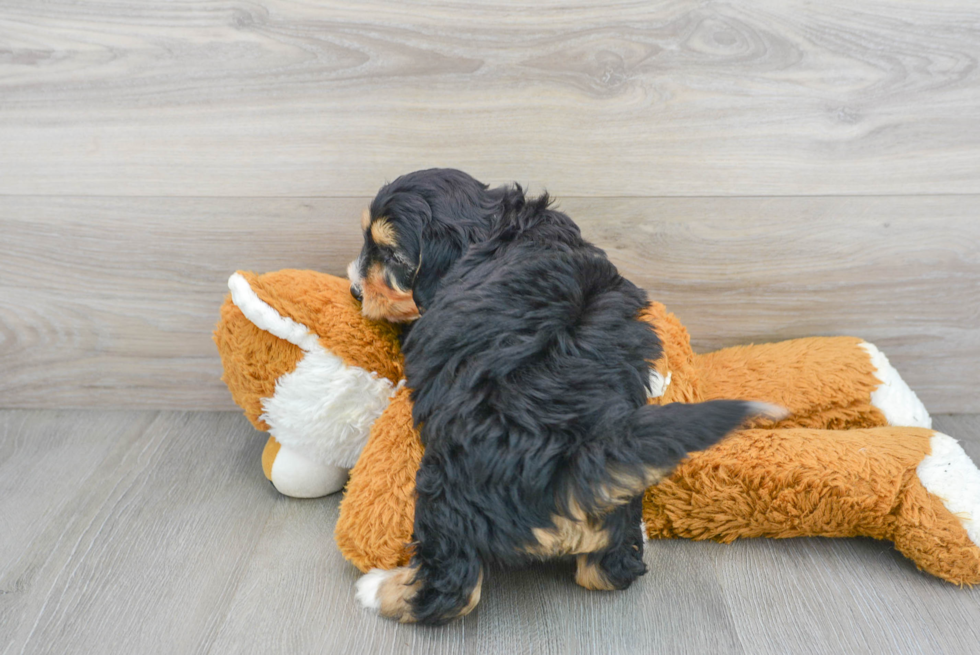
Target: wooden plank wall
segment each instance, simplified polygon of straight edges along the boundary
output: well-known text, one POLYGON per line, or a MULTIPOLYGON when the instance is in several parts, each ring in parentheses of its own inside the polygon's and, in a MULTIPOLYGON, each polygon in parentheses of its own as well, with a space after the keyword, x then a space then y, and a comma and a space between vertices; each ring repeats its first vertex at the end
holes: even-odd
POLYGON ((627 274, 679 314, 701 349, 814 334, 857 334, 878 343, 934 412, 980 412, 980 55, 980 9, 970 0, 704 2, 309 2, 282 0, 191 2, 6 0, 0 14, 0 407, 232 408, 209 336, 229 272, 306 266, 339 274, 358 249, 358 213, 381 183, 411 169, 436 165, 460 167, 491 183, 514 180, 548 190, 627 274))

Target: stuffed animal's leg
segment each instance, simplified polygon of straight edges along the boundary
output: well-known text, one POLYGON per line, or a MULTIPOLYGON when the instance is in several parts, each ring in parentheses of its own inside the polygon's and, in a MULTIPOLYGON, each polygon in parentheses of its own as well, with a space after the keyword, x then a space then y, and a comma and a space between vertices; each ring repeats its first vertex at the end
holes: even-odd
POLYGON ((298 498, 318 498, 342 490, 348 478, 348 469, 315 461, 291 449, 282 447, 274 437, 270 437, 263 451, 262 458, 262 467, 265 474, 279 492, 285 495, 298 498))
POLYGON ((644 518, 650 538, 683 537, 727 542, 746 537, 865 536, 889 540, 921 569, 956 584, 979 584, 980 576, 980 472, 952 437, 927 429, 884 427, 838 431, 801 429, 753 430, 738 431, 725 441, 684 461, 670 476, 648 490, 644 500, 644 518))
POLYGON ((411 554, 407 546, 413 533, 415 482, 424 449, 412 420, 412 407, 408 389, 402 388, 396 393, 388 407, 373 425, 366 445, 352 471, 335 530, 336 542, 343 556, 364 572, 374 568, 390 569, 407 563, 411 554))
POLYGON ((815 337, 761 345, 733 347, 696 357, 704 400, 723 398, 761 400, 785 407, 791 411, 791 416, 780 423, 779 427, 803 427, 841 429, 895 425, 931 427, 931 420, 924 406, 880 351, 871 344, 853 337, 815 337))

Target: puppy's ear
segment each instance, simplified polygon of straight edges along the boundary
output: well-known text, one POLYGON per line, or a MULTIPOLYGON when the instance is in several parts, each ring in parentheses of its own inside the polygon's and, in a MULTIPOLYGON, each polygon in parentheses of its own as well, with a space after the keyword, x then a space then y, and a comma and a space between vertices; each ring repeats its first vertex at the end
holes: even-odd
POLYGON ((457 252, 450 244, 434 244, 427 248, 423 246, 422 253, 423 260, 419 263, 419 271, 415 278, 415 285, 412 289, 412 295, 419 310, 424 313, 432 303, 433 299, 442 284, 443 278, 458 256, 457 252))
POLYGON ((417 307, 423 313, 430 306, 444 279, 449 270, 461 254, 462 250, 460 246, 452 240, 425 235, 422 240, 419 265, 413 288, 413 297, 417 307))

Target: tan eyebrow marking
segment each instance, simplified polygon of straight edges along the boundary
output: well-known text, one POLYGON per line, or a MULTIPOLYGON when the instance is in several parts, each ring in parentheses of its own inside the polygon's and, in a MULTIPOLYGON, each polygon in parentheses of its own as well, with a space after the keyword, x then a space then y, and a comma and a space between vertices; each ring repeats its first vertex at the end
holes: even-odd
POLYGON ((374 220, 370 227, 371 237, 377 245, 385 246, 394 248, 397 245, 396 240, 396 235, 394 229, 385 217, 374 220))

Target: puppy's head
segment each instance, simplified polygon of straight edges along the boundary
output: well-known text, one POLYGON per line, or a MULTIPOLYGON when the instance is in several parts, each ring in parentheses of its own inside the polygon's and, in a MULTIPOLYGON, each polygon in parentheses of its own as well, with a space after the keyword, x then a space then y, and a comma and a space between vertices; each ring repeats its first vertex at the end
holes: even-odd
POLYGON ((360 255, 348 268, 352 294, 362 302, 362 312, 366 317, 394 322, 408 322, 417 319, 432 300, 441 280, 469 245, 485 238, 499 204, 499 194, 463 172, 451 169, 429 169, 408 174, 383 187, 362 216, 364 243, 360 255))
POLYGON ((410 322, 421 316, 413 295, 413 289, 419 268, 419 230, 406 215, 400 213, 393 216, 377 214, 365 208, 361 223, 364 234, 364 244, 358 258, 349 264, 347 272, 351 285, 351 293, 362 302, 362 314, 371 319, 395 322, 410 322))

